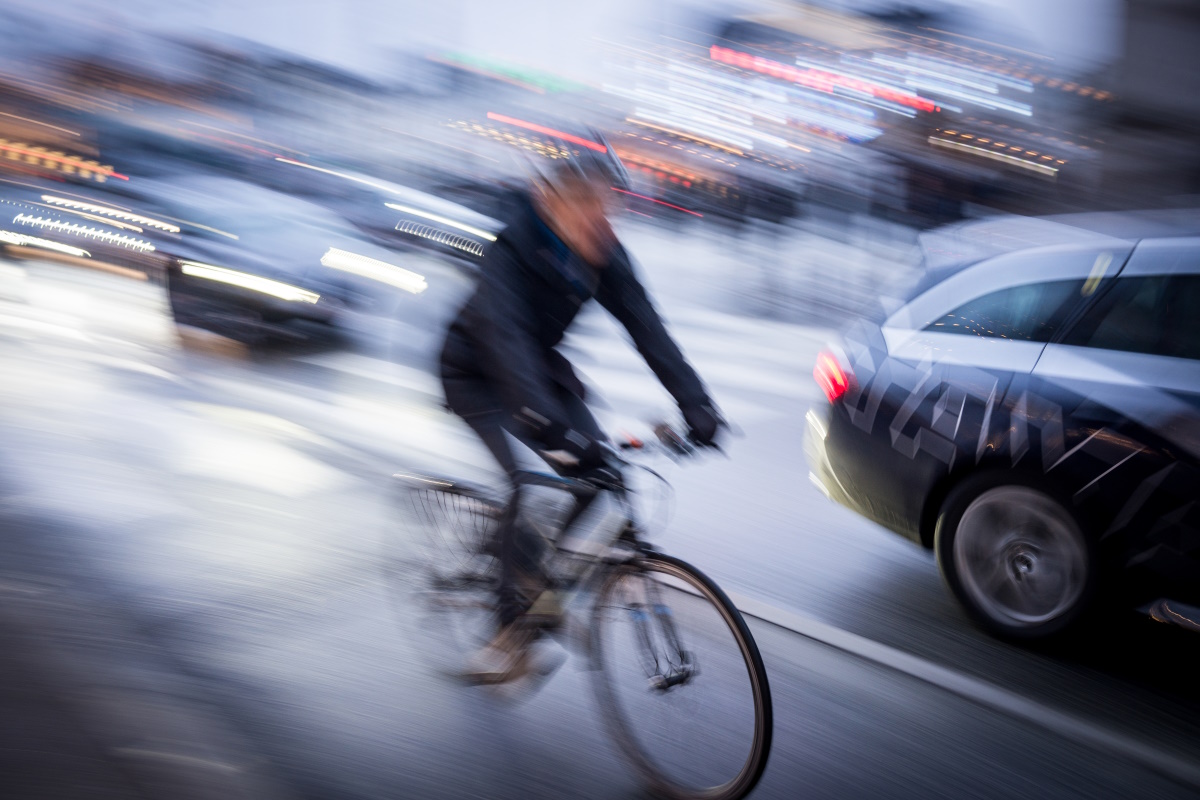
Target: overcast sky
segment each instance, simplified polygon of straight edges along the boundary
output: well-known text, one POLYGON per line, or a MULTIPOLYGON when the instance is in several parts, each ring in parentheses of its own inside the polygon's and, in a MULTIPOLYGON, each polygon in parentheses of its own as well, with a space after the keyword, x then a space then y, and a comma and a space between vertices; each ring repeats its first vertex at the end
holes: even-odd
MULTIPOLYGON (((586 79, 598 68, 597 39, 620 39, 634 32, 659 30, 663 16, 678 24, 701 13, 778 8, 788 3, 771 0, 439 0, 127 0, 117 3, 96 0, 4 0, 11 7, 24 7, 44 19, 53 14, 76 23, 87 22, 106 32, 149 26, 169 32, 194 33, 205 29, 252 39, 383 78, 395 68, 394 52, 406 49, 456 49, 513 61, 586 79)), ((1110 60, 1120 47, 1122 0, 926 0, 984 9, 1005 24, 1023 28, 1044 54, 1054 56, 1066 72, 1110 60)))

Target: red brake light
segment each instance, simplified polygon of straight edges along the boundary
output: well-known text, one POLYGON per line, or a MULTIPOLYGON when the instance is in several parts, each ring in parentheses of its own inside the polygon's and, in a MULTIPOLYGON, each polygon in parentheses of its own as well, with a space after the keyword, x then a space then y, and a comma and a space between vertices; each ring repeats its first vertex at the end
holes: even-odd
POLYGON ((826 351, 819 354, 813 373, 815 379, 830 402, 833 403, 845 394, 849 386, 849 379, 832 353, 826 351))

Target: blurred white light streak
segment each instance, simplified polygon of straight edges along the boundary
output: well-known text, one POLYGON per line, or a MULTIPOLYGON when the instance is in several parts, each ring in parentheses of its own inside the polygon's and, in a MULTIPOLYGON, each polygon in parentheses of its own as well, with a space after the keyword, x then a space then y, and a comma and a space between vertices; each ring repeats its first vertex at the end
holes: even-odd
POLYGON ((852 140, 861 141, 875 139, 884 132, 878 127, 863 124, 837 116, 809 110, 798 110, 792 112, 792 120, 824 129, 846 136, 852 140))
POLYGON ((43 203, 32 203, 35 205, 53 209, 56 213, 65 214, 71 214, 82 217, 89 220, 117 228, 141 233, 144 230, 139 226, 113 219, 109 219, 93 214, 63 207, 58 207, 43 203))
POLYGON ((1044 164, 1040 164, 1002 153, 992 151, 981 147, 948 140, 933 136, 929 136, 928 141, 935 146, 955 150, 1001 162, 1024 169, 1030 170, 1056 179, 1058 169, 1044 164))
POLYGON ((28 122, 63 132, 78 137, 82 135, 78 132, 65 128, 25 117, 5 112, 0 112, 0 116, 3 116, 28 122))
POLYGON ((993 110, 1007 110, 1028 117, 1032 117, 1032 108, 1027 104, 1004 100, 1000 98, 986 97, 956 89, 949 85, 938 81, 916 78, 908 78, 906 83, 916 89, 923 90, 931 94, 949 96, 993 110))
POLYGON ((188 220, 180 219, 171 217, 177 221, 193 227, 211 232, 234 240, 241 240, 238 235, 188 220))
MULTIPOLYGON (((407 195, 420 194, 405 188, 378 182, 357 176, 277 156, 276 161, 312 170, 362 184, 392 195, 403 197, 407 195)), ((480 229, 443 217, 432 216, 427 212, 418 212, 407 208, 385 204, 395 208, 401 208, 420 215, 467 231, 491 241, 495 240, 494 235, 480 229)), ((429 199, 436 201, 437 197, 429 199)))
POLYGON ((276 161, 283 163, 308 169, 363 184, 384 191, 391 192, 391 189, 385 185, 356 176, 282 157, 276 157, 276 161))
POLYGON ((667 68, 671 73, 693 77, 708 84, 725 87, 730 93, 737 94, 743 93, 748 91, 758 96, 779 101, 786 101, 786 92, 762 81, 748 81, 735 79, 714 73, 703 71, 696 68, 675 63, 671 63, 667 68))
POLYGON ((489 241, 496 241, 496 236, 484 230, 432 213, 407 206, 390 202, 385 204, 386 207, 454 227, 489 241))
POLYGON ((909 53, 904 63, 927 67, 944 77, 965 75, 992 82, 1001 86, 1006 86, 1027 93, 1032 93, 1033 85, 1029 80, 1015 78, 996 72, 972 68, 961 64, 957 64, 909 53))
POLYGON ((999 93, 996 82, 991 81, 987 82, 966 80, 950 71, 939 65, 937 69, 922 67, 909 62, 902 61, 877 54, 872 57, 872 62, 894 68, 902 72, 928 75, 944 80, 950 80, 959 85, 993 94, 999 93))
POLYGON ((684 131, 655 124, 633 117, 626 117, 626 122, 662 132, 683 137, 738 155, 744 155, 743 151, 721 142, 706 138, 684 131))
POLYGON ((738 137, 718 128, 722 126, 699 124, 695 121, 682 119, 671 115, 655 113, 654 111, 642 108, 635 108, 635 116, 637 120, 643 120, 663 126, 669 126, 685 136, 694 136, 718 142, 724 142, 723 147, 734 147, 741 151, 752 151, 755 147, 752 139, 738 137))
POLYGON ((115 234, 89 227, 19 213, 12 222, 84 236, 120 245, 144 252, 154 251, 156 248, 149 242, 131 237, 115 234))
POLYGON ((678 84, 673 83, 668 86, 668 91, 660 92, 642 88, 628 90, 613 86, 609 92, 629 99, 660 103, 669 110, 679 113, 699 112, 703 115, 719 116, 724 117, 737 124, 750 125, 754 119, 743 104, 724 103, 718 102, 717 98, 693 92, 682 91, 678 84), (689 95, 703 102, 682 99, 679 94, 689 95))
POLYGON ((112 217, 156 228, 177 234, 181 228, 171 224, 106 206, 76 201, 54 196, 42 195, 42 200, 48 203, 112 217))
POLYGON ((90 253, 83 249, 41 238, 28 236, 20 233, 0 230, 0 242, 18 246, 31 246, 51 250, 78 257, 89 257, 90 253))
POLYGON ((382 261, 331 247, 321 258, 321 263, 325 266, 379 281, 416 294, 423 292, 428 287, 424 277, 416 273, 382 261))
POLYGON ((228 284, 273 296, 288 301, 314 304, 319 300, 320 295, 285 283, 221 267, 190 261, 180 261, 181 271, 186 275, 228 284))
POLYGON ((400 232, 421 237, 462 250, 477 256, 482 256, 483 248, 478 242, 437 229, 430 226, 415 222, 402 220, 396 225, 396 230, 400 232))

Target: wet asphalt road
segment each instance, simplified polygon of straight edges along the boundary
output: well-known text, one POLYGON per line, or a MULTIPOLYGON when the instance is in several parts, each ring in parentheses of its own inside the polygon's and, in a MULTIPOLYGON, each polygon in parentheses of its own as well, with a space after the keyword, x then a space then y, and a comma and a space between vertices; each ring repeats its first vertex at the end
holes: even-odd
MULTIPOLYGON (((604 734, 579 658, 571 659, 538 694, 517 704, 449 684, 428 669, 383 578, 384 552, 407 532, 397 528, 386 476, 408 466, 487 479, 486 459, 467 433, 442 412, 428 367, 439 324, 468 285, 458 273, 428 261, 429 293, 400 300, 392 321, 360 319, 341 346, 256 355, 176 336, 157 286, 60 265, 4 262, 0 286, 0 529, 7 553, 0 586, 10 612, 36 614, 39 634, 84 668, 89 699, 111 690, 157 709, 198 708, 224 748, 201 759, 185 733, 98 724, 101 754, 116 741, 159 736, 114 758, 192 760, 232 781, 263 781, 283 797, 640 797, 638 783, 604 734)), ((1191 638, 1132 618, 1070 649, 1030 651, 993 641, 969 627, 942 588, 931 556, 826 501, 809 483, 802 456, 803 409, 816 398, 808 373, 823 331, 735 314, 691 283, 679 290, 647 258, 647 273, 678 338, 745 435, 731 445, 731 457, 667 468, 676 490, 673 520, 655 539, 665 550, 694 562, 731 591, 836 627, 1017 695, 1084 730, 1112 734, 1108 745, 1050 730, 1039 715, 1014 715, 899 669, 887 653, 870 660, 760 620, 753 621, 775 693, 776 737, 772 759, 756 797, 1190 797, 1200 788, 1167 777, 1121 745, 1134 743, 1194 769, 1200 742, 1191 638)), ((570 346, 583 373, 604 390, 603 421, 616 430, 669 406, 606 319, 588 316, 570 346)))

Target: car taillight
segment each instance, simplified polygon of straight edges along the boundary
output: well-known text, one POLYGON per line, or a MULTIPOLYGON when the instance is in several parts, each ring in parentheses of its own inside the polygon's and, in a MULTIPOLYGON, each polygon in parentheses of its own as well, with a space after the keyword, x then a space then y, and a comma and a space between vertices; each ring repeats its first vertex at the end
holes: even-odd
POLYGON ((826 351, 819 354, 813 373, 816 381, 828 399, 832 403, 842 397, 849 388, 849 379, 836 358, 832 353, 826 351))

